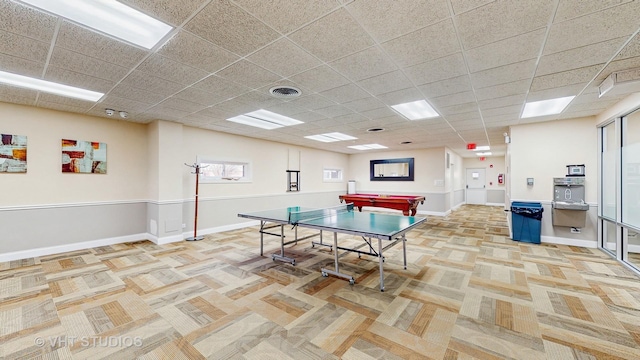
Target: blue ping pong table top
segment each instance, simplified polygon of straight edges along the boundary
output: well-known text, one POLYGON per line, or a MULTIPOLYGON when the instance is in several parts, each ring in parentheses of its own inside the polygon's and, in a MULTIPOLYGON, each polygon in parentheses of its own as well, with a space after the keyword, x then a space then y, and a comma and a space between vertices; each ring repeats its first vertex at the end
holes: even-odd
MULTIPOLYGON (((298 222, 298 226, 309 227, 324 230, 336 230, 340 232, 345 232, 359 233, 392 237, 397 234, 415 226, 426 220, 425 218, 366 212, 347 211, 349 212, 340 212, 331 216, 304 219, 298 222)), ((242 214, 238 214, 238 216, 266 221, 288 223, 291 212, 314 210, 314 209, 299 207, 288 207, 290 208, 274 209, 242 214)))

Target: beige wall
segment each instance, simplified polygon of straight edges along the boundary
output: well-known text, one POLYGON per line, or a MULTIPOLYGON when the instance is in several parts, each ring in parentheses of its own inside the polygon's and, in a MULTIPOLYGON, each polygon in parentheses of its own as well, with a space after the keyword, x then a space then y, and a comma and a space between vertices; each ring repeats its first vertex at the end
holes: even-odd
POLYGON ((443 193, 446 191, 445 184, 445 153, 444 148, 435 148, 431 149, 410 151, 401 151, 378 153, 365 152, 351 155, 349 161, 349 168, 352 175, 350 179, 356 180, 356 190, 361 193, 367 191, 388 193, 435 192, 443 193), (414 181, 370 181, 370 160, 391 159, 394 158, 414 158, 414 181), (435 181, 441 181, 438 185, 435 181))
POLYGON ((6 190, 2 194, 2 206, 33 205, 111 201, 121 201, 147 199, 149 184, 147 174, 148 155, 146 129, 145 125, 96 117, 12 104, 0 103, 0 133, 24 135, 28 136, 27 161, 28 170, 26 174, 0 174, 0 187, 6 190), (73 174, 61 172, 61 142, 62 138, 78 140, 103 142, 107 144, 107 174, 73 174))
MULTIPOLYGON (((486 160, 482 161, 477 158, 464 158, 464 169, 476 168, 485 169, 486 179, 486 186, 487 190, 505 190, 505 184, 498 184, 498 174, 505 174, 505 161, 504 156, 496 156, 494 157, 487 157, 486 160)), ((466 171, 463 177, 464 179, 466 176, 466 171)))
MULTIPOLYGON (((196 162, 196 157, 202 156, 218 160, 235 160, 252 162, 252 182, 248 183, 235 182, 223 183, 201 183, 199 187, 200 198, 243 196, 257 195, 284 194, 287 189, 287 175, 289 154, 299 156, 300 162, 300 192, 346 191, 346 183, 348 179, 348 155, 268 141, 204 130, 185 126, 183 130, 183 146, 180 162, 191 164, 196 162), (339 168, 344 170, 344 178, 342 182, 323 182, 323 167, 339 168)), ((192 169, 182 165, 183 185, 183 197, 188 199, 193 197, 195 190, 195 175, 191 174, 192 169)))
POLYGON ((511 135, 511 200, 516 201, 522 200, 529 201, 551 201, 553 197, 553 177, 565 177, 567 173, 566 165, 577 164, 585 164, 585 202, 597 203, 597 138, 596 121, 593 117, 521 125, 512 127, 510 131, 511 135), (534 186, 527 186, 525 180, 529 177, 534 177, 534 186))

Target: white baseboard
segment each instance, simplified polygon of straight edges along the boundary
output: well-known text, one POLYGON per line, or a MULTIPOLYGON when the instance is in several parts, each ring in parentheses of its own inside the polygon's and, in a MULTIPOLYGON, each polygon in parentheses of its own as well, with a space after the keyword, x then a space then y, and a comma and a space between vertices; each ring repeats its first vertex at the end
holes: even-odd
POLYGON ((54 246, 41 248, 18 251, 0 254, 0 262, 5 262, 55 254, 86 249, 123 243, 139 241, 148 239, 150 235, 145 233, 131 235, 81 242, 54 246))
MULTIPOLYGON (((261 223, 257 220, 250 221, 233 224, 216 227, 198 230, 198 235, 203 235, 216 233, 235 230, 258 225, 261 223)), ((185 238, 193 235, 193 233, 185 233, 185 238)))
POLYGON ((588 240, 574 239, 557 237, 545 236, 541 236, 541 243, 553 244, 573 246, 589 248, 597 248, 597 240, 588 240))
POLYGON ((158 245, 160 245, 177 242, 183 241, 185 238, 189 236, 190 235, 185 236, 184 234, 180 235, 176 235, 163 237, 160 238, 156 236, 150 234, 146 234, 148 235, 148 239, 158 245))

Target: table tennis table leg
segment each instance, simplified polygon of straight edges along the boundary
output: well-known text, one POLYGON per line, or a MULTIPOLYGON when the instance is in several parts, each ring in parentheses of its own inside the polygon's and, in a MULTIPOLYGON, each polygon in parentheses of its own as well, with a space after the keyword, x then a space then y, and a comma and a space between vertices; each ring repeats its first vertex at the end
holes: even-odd
POLYGON ((263 232, 266 221, 262 221, 261 219, 260 224, 260 256, 263 256, 263 244, 264 232, 263 232))
POLYGON ((290 257, 285 256, 284 249, 285 244, 284 225, 282 224, 280 225, 281 231, 280 230, 281 246, 281 250, 279 255, 277 254, 272 254, 272 260, 279 260, 281 261, 288 262, 295 266, 295 259, 290 257))
POLYGON ((405 271, 407 268, 406 250, 406 237, 403 233, 402 238, 403 252, 404 266, 405 271))
POLYGON ((378 251, 379 263, 380 283, 380 291, 384 293, 384 282, 383 263, 383 255, 382 257, 383 250, 382 243, 382 239, 378 238, 378 251))
POLYGON ((329 273, 330 274, 343 278, 347 279, 351 285, 355 284, 355 279, 352 275, 344 274, 339 272, 339 257, 337 243, 337 234, 338 233, 334 232, 334 266, 335 270, 334 271, 323 268, 321 268, 321 273, 323 277, 327 277, 329 273))

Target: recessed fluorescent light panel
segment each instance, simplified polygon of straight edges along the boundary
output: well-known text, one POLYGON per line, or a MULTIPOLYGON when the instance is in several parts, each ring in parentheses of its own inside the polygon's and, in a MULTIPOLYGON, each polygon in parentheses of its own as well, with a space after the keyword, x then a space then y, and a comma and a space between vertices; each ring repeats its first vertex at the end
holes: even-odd
POLYGON ((270 130, 271 129, 300 124, 304 122, 262 109, 255 111, 227 119, 226 120, 234 122, 252 126, 270 130))
POLYGON ((22 2, 63 17, 91 28, 145 48, 150 49, 158 43, 173 27, 119 2, 114 0, 98 0, 88 1, 66 0, 20 0, 22 2))
POLYGON ((539 116, 552 115, 561 113, 566 107, 576 96, 570 96, 561 98, 539 101, 526 103, 521 118, 537 117, 539 116))
POLYGON ((382 145, 376 144, 365 144, 367 145, 362 145, 348 146, 348 148, 352 148, 358 150, 363 150, 380 149, 384 149, 388 147, 382 145))
POLYGON ((10 85, 45 92, 62 96, 96 102, 105 94, 88 90, 65 85, 39 79, 24 76, 6 72, 0 70, 0 83, 4 83, 10 85))
POLYGON ((323 142, 332 142, 348 140, 353 140, 357 139, 357 138, 337 132, 333 132, 335 133, 329 133, 309 136, 305 136, 305 138, 323 142))
POLYGON ((488 156, 492 155, 492 152, 479 152, 475 154, 478 156, 488 156))
POLYGON ((490 146, 478 146, 472 151, 486 151, 490 150, 490 146))
POLYGON ((391 107, 410 120, 417 120, 431 118, 439 116, 439 114, 424 100, 417 101, 406 103, 401 104, 393 105, 391 107))

